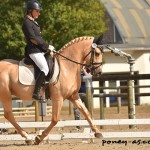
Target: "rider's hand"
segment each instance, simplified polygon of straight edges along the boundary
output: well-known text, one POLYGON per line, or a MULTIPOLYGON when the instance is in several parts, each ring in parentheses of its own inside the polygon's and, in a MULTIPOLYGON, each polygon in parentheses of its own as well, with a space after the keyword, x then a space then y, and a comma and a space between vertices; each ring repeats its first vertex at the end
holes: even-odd
POLYGON ((54 46, 50 45, 49 44, 48 50, 52 51, 56 51, 55 50, 54 46))
POLYGON ((83 65, 82 70, 85 76, 86 75, 88 74, 86 70, 86 67, 84 66, 83 65))

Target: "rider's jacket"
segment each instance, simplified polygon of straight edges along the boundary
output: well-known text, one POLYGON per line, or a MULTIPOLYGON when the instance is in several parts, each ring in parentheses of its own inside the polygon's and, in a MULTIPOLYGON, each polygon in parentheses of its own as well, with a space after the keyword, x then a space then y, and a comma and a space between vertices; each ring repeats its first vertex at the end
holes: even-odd
POLYGON ((26 16, 23 22, 22 27, 23 32, 25 36, 27 45, 26 44, 25 52, 25 56, 28 56, 29 54, 34 53, 46 52, 48 48, 48 44, 42 39, 41 35, 41 31, 39 26, 37 22, 34 20, 26 16), (31 39, 35 41, 36 41, 36 44, 38 45, 33 44, 33 42, 31 42, 31 39))

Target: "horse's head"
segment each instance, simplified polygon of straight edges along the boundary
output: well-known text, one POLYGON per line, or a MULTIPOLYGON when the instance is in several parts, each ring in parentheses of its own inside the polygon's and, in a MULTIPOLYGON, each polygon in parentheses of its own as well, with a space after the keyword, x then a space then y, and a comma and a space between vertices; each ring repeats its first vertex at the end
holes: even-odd
POLYGON ((99 45, 103 44, 101 43, 102 41, 103 35, 101 35, 98 39, 94 39, 92 44, 91 47, 91 51, 86 55, 85 60, 87 67, 91 69, 92 74, 97 74, 102 72, 102 63, 103 49, 99 45), (88 57, 90 54, 90 59, 88 59, 88 57))
POLYGON ((101 72, 102 70, 102 55, 103 57, 102 41, 103 35, 102 35, 97 39, 92 38, 94 37, 80 37, 75 39, 68 43, 59 50, 59 53, 55 52, 56 53, 62 57, 76 64, 84 65, 83 62, 85 62, 86 67, 88 67, 91 71, 92 74, 97 74, 101 72))

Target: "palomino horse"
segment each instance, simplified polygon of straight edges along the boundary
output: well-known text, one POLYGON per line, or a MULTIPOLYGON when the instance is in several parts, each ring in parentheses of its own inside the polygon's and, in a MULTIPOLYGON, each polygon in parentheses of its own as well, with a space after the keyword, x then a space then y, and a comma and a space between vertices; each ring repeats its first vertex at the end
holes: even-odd
MULTIPOLYGON (((49 133, 51 130, 57 123, 59 119, 62 106, 63 100, 67 99, 71 101, 83 114, 89 123, 92 129, 95 133, 95 137, 101 137, 101 133, 94 124, 87 109, 83 104, 80 99, 78 93, 80 86, 81 80, 80 71, 84 61, 85 61, 87 66, 92 67, 96 73, 101 72, 102 58, 103 53, 100 48, 96 47, 93 43, 94 39, 93 37, 81 37, 73 40, 67 44, 57 53, 53 56, 56 57, 60 65, 60 72, 58 80, 55 84, 49 84, 49 88, 50 94, 49 96, 52 101, 52 119, 50 125, 43 131, 41 135, 37 135, 35 139, 35 144, 39 144, 49 133)), ((4 116, 15 128, 20 135, 25 138, 26 142, 32 142, 30 137, 16 122, 12 112, 12 94, 19 98, 23 100, 32 100, 32 96, 34 88, 33 84, 29 86, 21 84, 18 79, 18 66, 19 62, 15 60, 9 61, 2 60, 4 61, 0 61, 0 99, 4 109, 4 116)), ((98 44, 98 40, 96 43, 98 44)), ((100 42, 100 37, 99 40, 100 42)))

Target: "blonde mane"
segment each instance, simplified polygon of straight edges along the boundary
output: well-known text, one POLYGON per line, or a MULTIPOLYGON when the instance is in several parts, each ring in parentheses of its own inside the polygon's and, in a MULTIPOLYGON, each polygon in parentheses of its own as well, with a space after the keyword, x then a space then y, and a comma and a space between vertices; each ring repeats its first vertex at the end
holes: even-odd
POLYGON ((63 46, 59 51, 60 52, 61 52, 66 48, 77 42, 84 40, 90 39, 94 39, 94 37, 89 37, 91 36, 87 37, 89 36, 82 36, 84 37, 79 37, 72 40, 68 43, 63 46))

